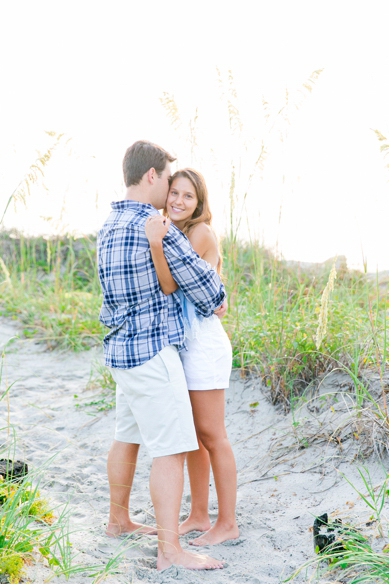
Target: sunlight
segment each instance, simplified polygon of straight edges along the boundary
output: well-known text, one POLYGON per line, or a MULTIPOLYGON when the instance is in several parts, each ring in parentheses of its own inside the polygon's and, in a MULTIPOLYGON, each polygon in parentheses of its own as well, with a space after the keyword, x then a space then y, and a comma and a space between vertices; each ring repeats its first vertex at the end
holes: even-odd
MULTIPOLYGON (((250 19, 250 8, 243 3, 239 12, 227 15, 212 4, 204 20, 201 2, 184 26, 182 7, 174 2, 168 13, 154 2, 154 18, 147 20, 147 33, 152 41, 145 45, 140 29, 130 25, 146 16, 145 8, 113 3, 109 11, 89 9, 91 4, 78 5, 76 22, 71 8, 57 12, 45 1, 41 19, 26 2, 22 19, 15 8, 7 7, 10 22, 16 23, 23 38, 4 65, 3 76, 7 83, 0 118, 3 130, 0 140, 0 151, 4 164, 0 174, 1 202, 6 201, 36 157, 47 145, 46 129, 65 133, 67 145, 58 150, 47 168, 42 182, 33 186, 26 205, 11 206, 4 224, 32 234, 72 233, 80 235, 98 230, 109 211, 109 202, 122 197, 121 159, 127 146, 139 138, 154 140, 178 156, 177 166, 191 165, 204 173, 210 192, 215 229, 222 235, 229 227, 230 185, 233 168, 236 176, 236 211, 243 237, 256 237, 288 259, 319 262, 337 254, 347 255, 350 265, 362 268, 362 250, 370 270, 389 268, 389 261, 383 251, 384 220, 388 210, 388 173, 372 128, 388 135, 387 108, 389 97, 387 51, 382 51, 376 11, 353 13, 354 28, 348 28, 345 38, 343 26, 349 16, 346 5, 337 8, 337 19, 335 23, 329 10, 312 28, 307 25, 316 12, 307 1, 298 4, 305 14, 304 20, 286 2, 263 7, 261 20, 250 19), (162 100, 171 95, 177 107, 177 120, 172 124, 162 100), (228 105, 234 90, 234 106, 242 130, 232 129, 228 105), (325 68, 308 90, 306 84, 313 71, 325 68), (266 154, 251 178, 262 146, 266 154), (200 37, 218 39, 211 45, 198 42, 200 37), (333 42, 325 43, 330 29, 333 42), (364 30, 362 44, 357 30, 364 30), (189 43, 188 31, 196 35, 189 43), (25 96, 25 86, 34 89, 25 96), (223 27, 214 28, 221 18, 223 27), (45 59, 38 65, 40 54, 45 59)), ((3 28, 2 45, 12 41, 12 26, 3 28)))

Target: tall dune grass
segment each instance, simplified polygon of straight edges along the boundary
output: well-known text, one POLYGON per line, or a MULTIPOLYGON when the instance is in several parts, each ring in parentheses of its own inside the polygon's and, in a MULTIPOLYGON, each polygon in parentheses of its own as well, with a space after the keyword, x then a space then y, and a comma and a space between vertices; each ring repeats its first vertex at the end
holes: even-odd
MULTIPOLYGON (((328 301, 328 321, 319 351, 315 345, 322 295, 328 280, 332 262, 315 269, 306 270, 278 259, 256 242, 244 244, 230 237, 223 240, 223 275, 229 298, 229 308, 224 324, 232 342, 235 367, 241 367, 242 373, 257 372, 264 380, 274 403, 281 402, 289 410, 294 398, 302 393, 318 375, 342 363, 358 376, 363 368, 373 367, 382 372, 388 363, 386 347, 386 312, 389 307, 388 295, 380 290, 379 285, 359 272, 351 272, 340 262, 333 291, 328 301)), ((82 351, 101 341, 105 331, 98 319, 101 302, 101 296, 96 267, 95 239, 87 238, 75 241, 70 238, 47 241, 41 238, 26 239, 3 233, 1 237, 4 267, 0 271, 0 313, 21 321, 25 337, 45 341, 50 348, 59 347, 82 351)))
POLYGON ((389 304, 387 295, 380 295, 379 287, 360 272, 349 272, 344 266, 340 269, 328 306, 328 320, 326 333, 318 350, 315 343, 319 319, 322 294, 328 280, 332 262, 323 265, 321 269, 302 270, 298 265, 289 266, 287 262, 281 261, 255 243, 243 245, 233 240, 225 240, 224 245, 224 269, 226 285, 229 293, 230 305, 226 320, 226 327, 232 342, 234 354, 234 364, 244 371, 256 371, 262 376, 268 386, 274 403, 282 401, 289 408, 294 395, 299 395, 320 374, 341 363, 354 368, 357 377, 363 367, 375 367, 388 363, 385 347, 385 317, 389 304))
POLYGON ((76 240, 70 237, 48 240, 41 238, 26 239, 21 235, 16 237, 3 232, 1 236, 1 245, 3 262, 0 266, 0 313, 18 320, 23 324, 23 333, 26 338, 43 338, 50 349, 58 347, 79 350, 87 349, 100 341, 103 335, 103 328, 98 319, 101 304, 100 287, 98 279, 95 255, 95 240, 88 238, 76 240))
MULTIPOLYGON (((235 154, 246 151, 247 142, 242 126, 233 78, 229 71, 227 87, 221 82, 231 131, 230 234, 222 241, 224 278, 229 298, 229 309, 224 324, 233 345, 234 364, 244 375, 254 373, 261 377, 274 404, 279 403, 288 411, 319 375, 339 366, 349 373, 355 387, 356 411, 360 414, 364 398, 372 399, 360 378, 364 371, 371 369, 379 372, 382 388, 381 404, 374 401, 374 418, 382 422, 387 441, 389 430, 384 373, 388 365, 387 334, 388 292, 363 274, 350 272, 344 265, 338 265, 336 282, 330 274, 332 262, 309 270, 284 262, 255 242, 244 244, 238 240, 246 197, 255 173, 262 169, 267 153, 266 140, 262 139, 250 173, 242 178, 235 170, 235 163, 243 161, 235 154), (320 317, 324 291, 327 318, 320 317), (323 325, 318 335, 319 322, 323 325)), ((0 232, 0 315, 18 320, 25 338, 43 342, 51 349, 58 347, 75 350, 85 350, 102 341, 105 331, 98 319, 102 299, 97 274, 94 238, 24 238, 21 234, 0 232)), ((0 524, 8 530, 0 536, 0 571, 19 577, 26 557, 37 548, 58 574, 70 575, 88 571, 99 581, 120 563, 121 551, 104 566, 73 566, 65 514, 61 515, 54 528, 47 522, 37 529, 32 511, 35 504, 41 505, 38 489, 25 481, 18 490, 6 482, 0 485, 6 502, 0 507, 0 524)), ((62 136, 53 136, 56 141, 43 157, 38 158, 8 200, 1 221, 13 199, 25 199, 31 184, 37 181, 62 136)), ((371 569, 369 550, 363 549, 364 554, 348 555, 348 565, 354 567, 362 562, 369 568, 367 576, 353 581, 371 581, 373 577, 385 575, 382 581, 387 581, 388 563, 384 554, 374 556, 371 569)), ((287 91, 284 106, 272 115, 266 101, 262 99, 265 133, 265 138, 277 128, 283 140, 287 134, 283 124, 288 121, 290 101, 287 91)), ((163 104, 175 125, 182 123, 174 100, 166 93, 163 104)), ((198 110, 189 122, 191 157, 195 159, 198 110)), ((310 92, 321 72, 317 69, 303 86, 310 92)), ((387 152, 386 138, 376 132, 382 151, 387 152)), ((106 388, 111 388, 110 380, 105 379, 106 388)))

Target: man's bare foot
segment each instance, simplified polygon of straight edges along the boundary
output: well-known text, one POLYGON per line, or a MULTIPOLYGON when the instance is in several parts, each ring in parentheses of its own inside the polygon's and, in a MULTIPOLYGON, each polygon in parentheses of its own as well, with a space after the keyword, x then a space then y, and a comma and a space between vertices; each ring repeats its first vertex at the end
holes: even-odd
POLYGON ((216 523, 208 532, 203 535, 188 542, 194 546, 198 546, 215 545, 223 542, 228 540, 235 539, 239 537, 239 529, 237 525, 229 528, 224 527, 220 525, 220 526, 216 523))
POLYGON ((166 569, 173 565, 183 567, 192 570, 207 570, 220 569, 224 567, 224 563, 209 556, 181 550, 179 552, 171 554, 165 554, 159 553, 157 561, 157 570, 161 571, 166 569))
POLYGON ((189 516, 184 522, 179 525, 179 535, 184 535, 192 531, 198 531, 203 532, 207 531, 211 528, 211 524, 208 516, 205 520, 197 520, 189 516))
POLYGON ((116 537, 125 536, 133 534, 153 535, 157 535, 157 531, 156 528, 142 524, 135 523, 131 521, 124 525, 120 525, 116 523, 109 523, 107 527, 106 534, 107 536, 115 538, 116 537))

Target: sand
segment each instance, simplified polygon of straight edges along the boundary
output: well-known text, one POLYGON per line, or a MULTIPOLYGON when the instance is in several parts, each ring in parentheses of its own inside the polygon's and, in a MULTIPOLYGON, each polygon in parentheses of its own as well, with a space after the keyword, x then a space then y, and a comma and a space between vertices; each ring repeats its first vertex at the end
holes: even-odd
MULTIPOLYGON (((347 404, 348 378, 340 373, 332 374, 320 385, 319 395, 336 391, 338 399, 322 397, 293 415, 285 415, 281 408, 272 406, 258 378, 242 379, 238 371, 233 371, 230 388, 226 393, 226 424, 237 462, 238 474, 238 493, 237 514, 241 534, 238 539, 203 550, 226 562, 226 567, 220 571, 193 572, 174 567, 160 573, 156 571, 156 538, 133 539, 129 541, 113 540, 104 535, 108 515, 109 495, 106 473, 106 459, 113 435, 115 414, 113 410, 102 412, 76 407, 76 403, 89 402, 96 393, 85 390, 94 360, 103 360, 100 348, 81 353, 47 351, 44 344, 29 340, 16 339, 7 348, 2 382, 14 383, 10 391, 10 423, 17 436, 16 458, 26 460, 33 469, 47 464, 40 489, 56 505, 70 504, 71 536, 76 564, 106 563, 121 547, 123 558, 117 573, 109 576, 105 582, 198 583, 202 582, 259 584, 283 582, 298 567, 313 556, 312 525, 315 516, 329 512, 348 520, 366 522, 371 513, 343 477, 342 472, 359 487, 363 484, 356 469, 363 462, 353 461, 361 445, 350 432, 338 441, 328 439, 340 422, 350 416, 347 404), (257 408, 249 405, 259 401, 257 408)), ((132 494, 132 519, 142 522, 153 522, 153 513, 148 483, 151 462, 145 450, 141 448, 132 494)), ((27 569, 28 581, 42 583, 52 574, 42 561, 27 569)), ((19 331, 17 322, 0 318, 0 346, 19 331)), ((375 486, 384 479, 382 464, 374 455, 363 463, 370 471, 375 486)), ((180 516, 186 519, 189 509, 189 487, 187 477, 180 516)), ((210 495, 210 513, 213 520, 217 515, 217 502, 213 480, 210 495)), ((81 583, 92 581, 86 572, 71 577, 71 582, 81 583)), ((3 400, 0 404, 3 428, 7 419, 7 403, 3 400)), ((188 540, 198 534, 192 533, 182 538, 184 547, 189 548, 188 540)), ((304 571, 295 581, 308 581, 304 571)), ((65 582, 62 576, 54 581, 65 582)))

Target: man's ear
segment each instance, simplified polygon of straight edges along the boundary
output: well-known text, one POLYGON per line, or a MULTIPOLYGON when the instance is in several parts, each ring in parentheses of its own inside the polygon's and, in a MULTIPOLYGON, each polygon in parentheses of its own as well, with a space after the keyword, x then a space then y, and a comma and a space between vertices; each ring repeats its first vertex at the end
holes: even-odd
POLYGON ((154 184, 155 179, 157 174, 154 167, 152 167, 148 170, 147 175, 147 179, 150 184, 154 184))

